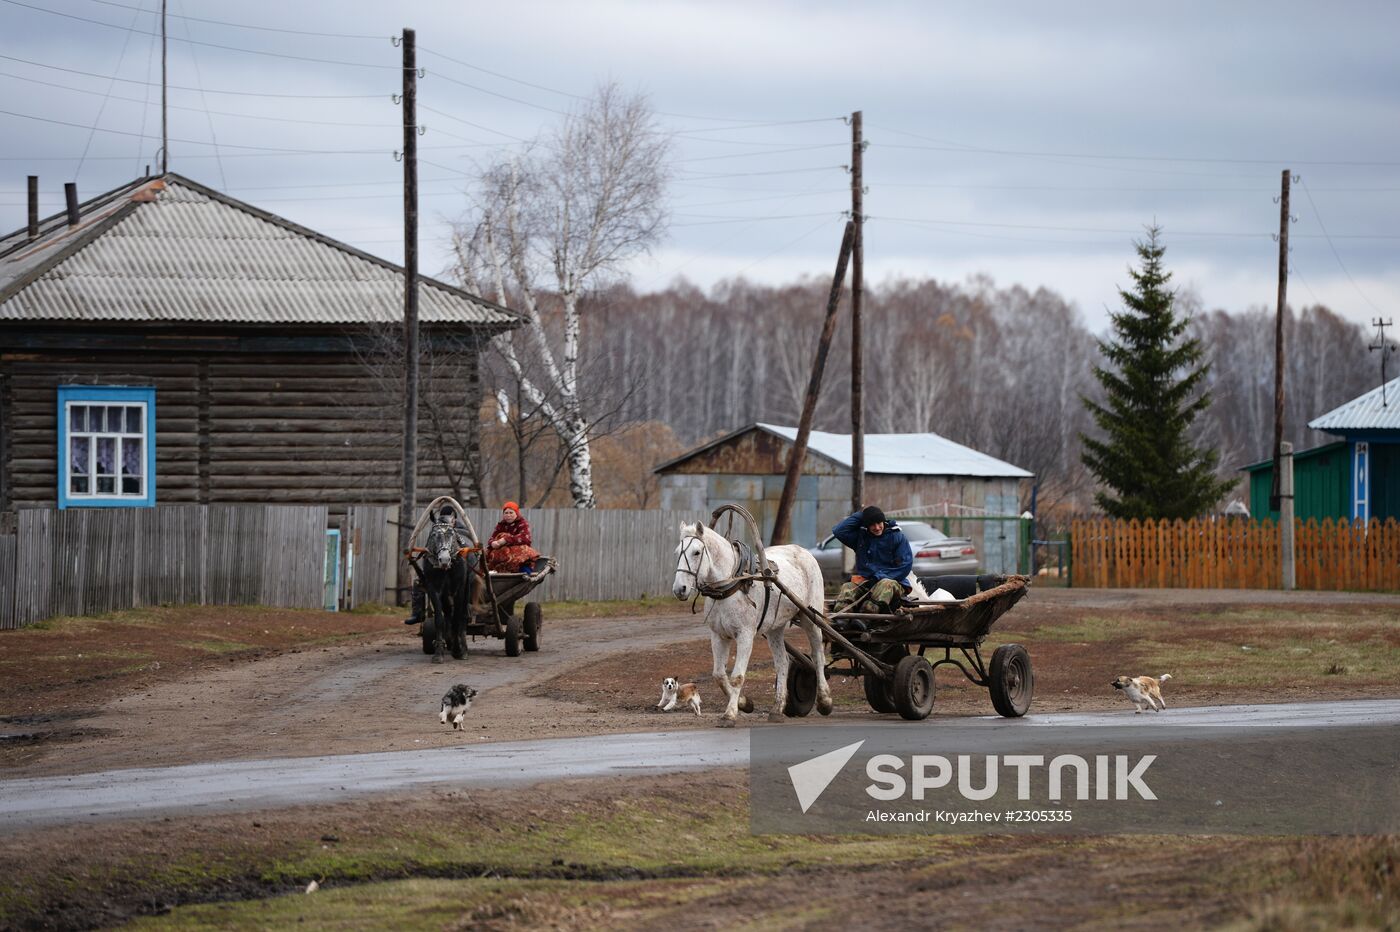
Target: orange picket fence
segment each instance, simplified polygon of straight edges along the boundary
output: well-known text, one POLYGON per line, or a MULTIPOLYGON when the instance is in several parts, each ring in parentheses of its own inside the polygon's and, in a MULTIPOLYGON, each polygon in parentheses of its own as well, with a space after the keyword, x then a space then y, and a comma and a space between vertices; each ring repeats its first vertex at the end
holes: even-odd
MULTIPOLYGON (((1167 521, 1080 520, 1071 524, 1072 580, 1073 586, 1115 588, 1281 588, 1280 533, 1274 522, 1224 518, 1167 521)), ((1318 521, 1296 522, 1295 539, 1295 573, 1297 589, 1400 590, 1400 525, 1393 519, 1368 523, 1330 520, 1318 521)))

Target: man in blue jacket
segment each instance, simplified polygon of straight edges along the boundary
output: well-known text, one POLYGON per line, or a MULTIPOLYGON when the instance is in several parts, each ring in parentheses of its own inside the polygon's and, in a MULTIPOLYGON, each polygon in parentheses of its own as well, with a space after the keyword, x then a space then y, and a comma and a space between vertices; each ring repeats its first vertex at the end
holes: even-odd
POLYGON ((882 612, 891 612, 908 588, 907 579, 913 567, 913 555, 910 545, 895 521, 887 519, 879 507, 871 505, 851 515, 832 528, 832 534, 855 552, 855 566, 851 582, 842 587, 835 602, 834 611, 846 610, 863 599, 866 607, 882 612))

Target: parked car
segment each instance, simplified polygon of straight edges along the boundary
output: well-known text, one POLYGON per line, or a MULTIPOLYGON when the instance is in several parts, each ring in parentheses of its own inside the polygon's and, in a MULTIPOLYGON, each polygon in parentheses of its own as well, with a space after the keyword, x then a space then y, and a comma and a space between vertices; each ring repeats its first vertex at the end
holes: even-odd
MULTIPOLYGON (((914 573, 918 577, 958 574, 975 574, 978 569, 978 555, 970 538, 952 537, 926 523, 897 521, 914 552, 914 573)), ((843 546, 833 535, 810 550, 821 567, 824 581, 830 583, 843 582, 843 546)))

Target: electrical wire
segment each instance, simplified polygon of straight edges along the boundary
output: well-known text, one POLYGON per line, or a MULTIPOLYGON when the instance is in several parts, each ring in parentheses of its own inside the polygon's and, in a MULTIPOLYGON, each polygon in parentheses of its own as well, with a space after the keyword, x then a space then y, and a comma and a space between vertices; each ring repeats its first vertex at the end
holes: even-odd
MULTIPOLYGON (((376 63, 350 61, 335 59, 325 59, 207 42, 190 38, 166 37, 173 41, 179 41, 223 50, 255 55, 322 64, 377 69, 402 70, 402 66, 376 63)), ((159 34, 77 15, 49 9, 15 0, 0 0, 3 3, 66 18, 149 36, 154 36, 159 34)))
MULTIPOLYGON (((113 66, 113 80, 109 80, 102 101, 94 118, 74 173, 75 181, 79 179, 81 172, 99 123, 109 101, 112 89, 115 85, 115 74, 120 71, 128 49, 132 33, 128 32, 124 37, 117 63, 113 66)), ((135 24, 135 16, 131 22, 135 24)))
POLYGON ((1391 167, 1400 166, 1400 161, 1268 159, 1188 156, 1164 156, 1016 150, 965 146, 929 146, 893 143, 870 143, 881 148, 906 150, 957 152, 964 153, 1059 159, 1085 159, 1144 162, 1183 162, 1217 164, 1266 165, 1296 164, 1353 167, 1391 167))
POLYGON ((677 164, 759 156, 767 156, 798 152, 803 152, 836 147, 845 148, 846 143, 821 143, 760 152, 735 153, 687 158, 675 160, 677 164))
MULTIPOLYGON (((318 100, 335 99, 377 99, 385 95, 379 94, 344 94, 328 95, 272 93, 211 89, 202 89, 205 93, 253 97, 318 100)), ((43 68, 107 80, 108 76, 82 70, 53 65, 22 58, 0 54, 0 59, 17 62, 43 68)), ((123 83, 160 87, 160 83, 118 77, 113 80, 123 83)), ((197 91, 201 89, 182 85, 168 84, 167 88, 176 90, 197 91)))
MULTIPOLYGON (((202 76, 195 47, 191 46, 189 50, 196 76, 197 85, 201 87, 200 94, 201 104, 204 110, 214 150, 216 165, 220 177, 221 189, 227 190, 228 185, 212 116, 207 107, 207 99, 203 91, 202 76)), ((181 25, 189 37, 189 23, 182 20, 181 25)), ((164 157, 168 163, 168 152, 164 157)))
MULTIPOLYGON (((385 37, 381 35, 329 33, 282 28, 217 20, 185 15, 167 13, 168 18, 172 18, 236 28, 304 36, 328 38, 363 39, 382 41, 385 37)), ((131 10, 139 8, 109 0, 90 0, 90 2, 112 7, 131 10)), ((154 14, 155 10, 144 11, 154 14)))
MULTIPOLYGON (((402 124, 386 122, 373 123, 315 120, 298 117, 278 117, 232 111, 183 106, 170 104, 167 109, 194 112, 207 112, 215 115, 263 121, 307 125, 364 128, 400 128, 402 124)), ((60 89, 96 96, 103 96, 103 92, 60 83, 45 81, 0 70, 0 76, 60 89)), ((149 98, 149 86, 146 99, 112 94, 110 99, 141 104, 148 109, 153 105, 149 98)), ((159 86, 154 81, 150 86, 159 86)))
POLYGON ((1343 261, 1331 237, 1328 233, 1307 185, 1299 177, 1299 184, 1303 189, 1323 236, 1339 266, 1358 295, 1378 314, 1382 313, 1379 309, 1362 290, 1343 261))

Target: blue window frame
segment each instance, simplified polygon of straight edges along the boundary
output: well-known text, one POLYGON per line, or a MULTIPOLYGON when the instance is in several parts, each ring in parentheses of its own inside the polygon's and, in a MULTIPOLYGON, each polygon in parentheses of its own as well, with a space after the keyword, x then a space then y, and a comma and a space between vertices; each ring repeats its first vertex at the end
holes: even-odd
POLYGON ((58 507, 149 507, 155 505, 155 389, 151 387, 83 386, 58 386, 58 507))

